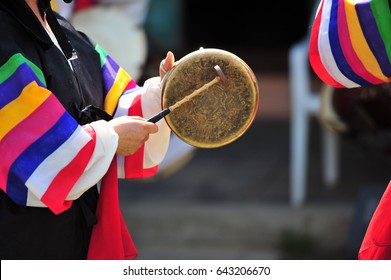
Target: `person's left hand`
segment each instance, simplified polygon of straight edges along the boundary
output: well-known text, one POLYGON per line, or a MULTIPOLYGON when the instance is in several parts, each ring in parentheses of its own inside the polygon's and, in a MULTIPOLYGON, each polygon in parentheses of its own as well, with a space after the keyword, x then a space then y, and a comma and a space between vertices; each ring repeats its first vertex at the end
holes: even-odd
POLYGON ((159 69, 160 78, 163 79, 163 78, 167 72, 171 70, 174 67, 175 63, 175 59, 174 54, 170 51, 168 51, 168 52, 165 59, 162 60, 160 64, 159 69))

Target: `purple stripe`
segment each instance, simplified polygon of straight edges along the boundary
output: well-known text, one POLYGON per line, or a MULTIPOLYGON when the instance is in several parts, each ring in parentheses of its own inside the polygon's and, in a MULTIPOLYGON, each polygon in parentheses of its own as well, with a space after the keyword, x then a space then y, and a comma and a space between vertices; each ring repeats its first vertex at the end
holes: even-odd
POLYGON ((385 47, 384 43, 380 34, 374 17, 369 3, 361 3, 356 5, 356 10, 360 23, 363 32, 367 42, 370 48, 377 60, 384 75, 390 78, 391 74, 391 66, 385 47))
POLYGON ((105 97, 112 87, 115 81, 118 72, 120 67, 119 66, 110 56, 106 56, 106 59, 104 64, 102 68, 102 73, 104 82, 105 92, 105 97))

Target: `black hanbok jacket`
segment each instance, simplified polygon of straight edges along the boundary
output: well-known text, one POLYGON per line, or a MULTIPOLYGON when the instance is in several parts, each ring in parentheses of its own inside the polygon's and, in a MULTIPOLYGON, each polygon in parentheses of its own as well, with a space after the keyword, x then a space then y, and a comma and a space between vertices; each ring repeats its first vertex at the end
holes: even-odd
MULTIPOLYGON (((143 96, 149 92, 141 87, 99 46, 82 33, 77 31, 63 18, 50 9, 50 0, 39 0, 40 12, 45 16, 59 43, 59 47, 55 45, 48 33, 23 0, 0 0, 0 152, 2 156, 0 162, 0 259, 39 259, 134 258, 137 254, 120 213, 117 200, 106 203, 118 216, 118 228, 108 234, 100 215, 110 211, 99 210, 99 194, 97 186, 110 168, 114 165, 122 170, 123 178, 145 177, 155 175, 159 161, 154 162, 147 157, 147 143, 135 154, 121 159, 117 166, 115 151, 118 137, 105 121, 122 114, 143 116, 147 102, 143 96), (91 249, 91 232, 94 242, 94 252, 103 252, 102 255, 89 256, 91 249), (125 108, 118 109, 119 100, 125 96, 125 108), (117 251, 113 245, 116 238, 119 244, 117 251), (94 235, 93 228, 102 233, 94 235), (112 246, 100 248, 106 243, 112 246)), ((112 191, 116 191, 117 172, 112 172, 110 184, 112 191)), ((169 129, 160 129, 159 133, 165 134, 161 139, 168 143, 169 129)), ((149 101, 156 112, 160 111, 160 102, 149 101)), ((116 221, 115 216, 107 221, 116 221)), ((156 94, 156 87, 150 90, 156 94)))

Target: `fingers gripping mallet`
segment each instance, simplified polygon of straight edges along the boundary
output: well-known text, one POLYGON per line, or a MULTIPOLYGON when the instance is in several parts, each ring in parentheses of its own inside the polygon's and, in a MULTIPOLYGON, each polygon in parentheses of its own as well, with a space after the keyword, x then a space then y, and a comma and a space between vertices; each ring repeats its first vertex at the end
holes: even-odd
POLYGON ((226 77, 221 69, 217 64, 214 68, 217 72, 217 76, 212 80, 201 87, 192 92, 191 94, 185 97, 174 104, 163 110, 154 116, 149 119, 148 118, 148 122, 156 123, 157 122, 171 112, 182 105, 201 93, 206 90, 213 85, 218 82, 221 81, 224 86, 228 87, 229 83, 226 77))

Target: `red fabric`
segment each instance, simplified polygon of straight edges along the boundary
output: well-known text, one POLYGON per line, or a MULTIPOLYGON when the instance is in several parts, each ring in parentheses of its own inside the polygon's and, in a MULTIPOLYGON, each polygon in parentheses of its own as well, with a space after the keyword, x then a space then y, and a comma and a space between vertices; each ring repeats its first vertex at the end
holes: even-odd
POLYGON ((373 215, 369 224, 365 235, 359 251, 358 258, 361 260, 391 260, 391 181, 390 181, 373 215))
POLYGON ((87 8, 91 7, 95 5, 95 1, 93 0, 76 0, 75 3, 74 11, 80 11, 87 8))
POLYGON ((128 230, 120 210, 118 195, 118 189, 117 166, 116 158, 114 158, 107 173, 103 178, 100 193, 96 214, 98 222, 93 229, 87 259, 94 260, 116 260, 135 259, 138 254, 128 230))
POLYGON ((68 209, 72 205, 72 201, 66 199, 66 197, 72 187, 80 176, 83 171, 88 164, 90 158, 94 151, 96 142, 96 134, 94 130, 91 126, 85 125, 87 126, 83 126, 84 131, 90 135, 92 139, 83 147, 72 161, 57 174, 49 186, 47 190, 41 198, 41 201, 45 204, 56 214, 58 214, 68 209))

